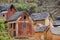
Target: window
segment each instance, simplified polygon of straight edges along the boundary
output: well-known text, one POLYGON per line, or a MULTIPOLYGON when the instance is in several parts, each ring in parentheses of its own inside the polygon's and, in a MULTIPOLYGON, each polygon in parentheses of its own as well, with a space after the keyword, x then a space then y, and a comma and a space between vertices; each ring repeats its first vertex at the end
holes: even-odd
POLYGON ((23 27, 26 28, 26 21, 25 23, 26 20, 26 16, 24 16, 24 20, 23 27))
POLYGON ((3 16, 4 17, 5 17, 4 13, 3 16))
POLYGON ((13 36, 16 36, 16 31, 14 31, 13 36))
POLYGON ((12 28, 12 24, 8 24, 10 25, 10 28, 12 28))
POLYGON ((26 16, 24 16, 24 19, 26 19, 26 16))
POLYGON ((17 28, 16 27, 16 23, 13 23, 13 29, 17 28))

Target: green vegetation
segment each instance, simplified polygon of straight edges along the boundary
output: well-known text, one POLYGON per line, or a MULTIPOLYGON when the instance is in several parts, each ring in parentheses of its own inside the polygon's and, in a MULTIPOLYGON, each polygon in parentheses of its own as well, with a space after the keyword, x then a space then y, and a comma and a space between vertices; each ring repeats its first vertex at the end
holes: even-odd
POLYGON ((52 6, 57 5, 57 1, 55 0, 4 0, 6 1, 2 0, 0 2, 0 4, 8 4, 6 3, 11 4, 12 3, 16 6, 17 10, 22 11, 24 10, 30 12, 28 13, 33 12, 40 12, 44 10, 45 9, 48 11, 55 9, 53 8, 44 8, 44 6, 52 6))
POLYGON ((8 34, 8 28, 5 23, 5 20, 4 19, 0 19, 0 40, 12 40, 12 39, 8 34))
POLYGON ((4 19, 0 19, 0 31, 4 31, 5 27, 5 22, 4 24, 5 20, 4 19))
POLYGON ((5 1, 1 1, 1 4, 7 4, 8 2, 8 4, 12 3, 16 6, 17 10, 21 11, 25 10, 24 11, 30 12, 28 13, 33 12, 39 12, 40 11, 40 7, 39 9, 38 4, 41 0, 7 0, 5 1))
POLYGON ((29 12, 30 10, 34 11, 35 9, 36 7, 37 9, 37 5, 33 3, 28 3, 24 4, 16 4, 16 6, 17 10, 22 11, 24 10, 29 12))
POLYGON ((37 4, 39 1, 38 0, 34 0, 34 2, 30 3, 29 2, 25 2, 22 0, 23 1, 20 0, 19 3, 16 3, 15 6, 17 10, 22 11, 24 10, 28 12, 39 12, 40 10, 40 6, 39 8, 37 4))
POLYGON ((14 40, 5 32, 0 32, 0 40, 14 40))

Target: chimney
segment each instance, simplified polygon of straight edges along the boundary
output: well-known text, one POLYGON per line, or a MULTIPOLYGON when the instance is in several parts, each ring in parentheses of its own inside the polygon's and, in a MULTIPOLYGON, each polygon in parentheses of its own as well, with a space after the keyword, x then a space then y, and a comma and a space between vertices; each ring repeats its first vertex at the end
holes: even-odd
POLYGON ((9 9, 8 8, 8 13, 7 13, 6 17, 7 21, 13 14, 14 16, 15 11, 16 13, 17 11, 12 3, 9 9))

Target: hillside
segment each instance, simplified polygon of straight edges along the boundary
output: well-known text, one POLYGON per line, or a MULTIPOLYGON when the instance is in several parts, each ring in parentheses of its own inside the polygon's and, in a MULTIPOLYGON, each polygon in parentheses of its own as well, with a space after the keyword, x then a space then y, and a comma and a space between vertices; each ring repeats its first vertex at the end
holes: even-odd
MULTIPOLYGON (((24 9, 27 8, 29 10, 29 8, 30 6, 34 6, 35 7, 35 12, 40 12, 45 10, 46 11, 54 13, 55 10, 58 11, 59 10, 59 7, 56 7, 60 5, 60 1, 59 0, 6 0, 6 1, 2 0, 0 2, 1 2, 1 4, 7 4, 8 3, 9 4, 13 3, 13 4, 17 4, 20 5, 20 7, 22 7, 24 11, 24 9), (27 6, 27 5, 29 5, 27 6), (25 7, 25 8, 24 8, 25 7), (27 7, 28 7, 28 8, 27 7)), ((33 9, 34 9, 34 8, 33 9)))

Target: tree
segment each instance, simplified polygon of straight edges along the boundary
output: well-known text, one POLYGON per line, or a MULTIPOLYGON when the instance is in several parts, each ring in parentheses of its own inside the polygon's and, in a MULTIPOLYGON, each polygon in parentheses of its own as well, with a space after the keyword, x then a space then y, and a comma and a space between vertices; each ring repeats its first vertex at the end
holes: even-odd
POLYGON ((8 34, 7 28, 5 27, 7 27, 5 23, 5 20, 4 19, 0 19, 0 40, 13 40, 11 36, 9 35, 8 34))
POLYGON ((5 27, 4 21, 5 23, 4 19, 0 19, 0 31, 3 31, 5 27))
POLYGON ((35 7, 36 9, 37 5, 33 3, 25 3, 27 4, 24 3, 22 4, 16 4, 15 6, 17 10, 22 11, 33 12, 35 12, 35 7))

